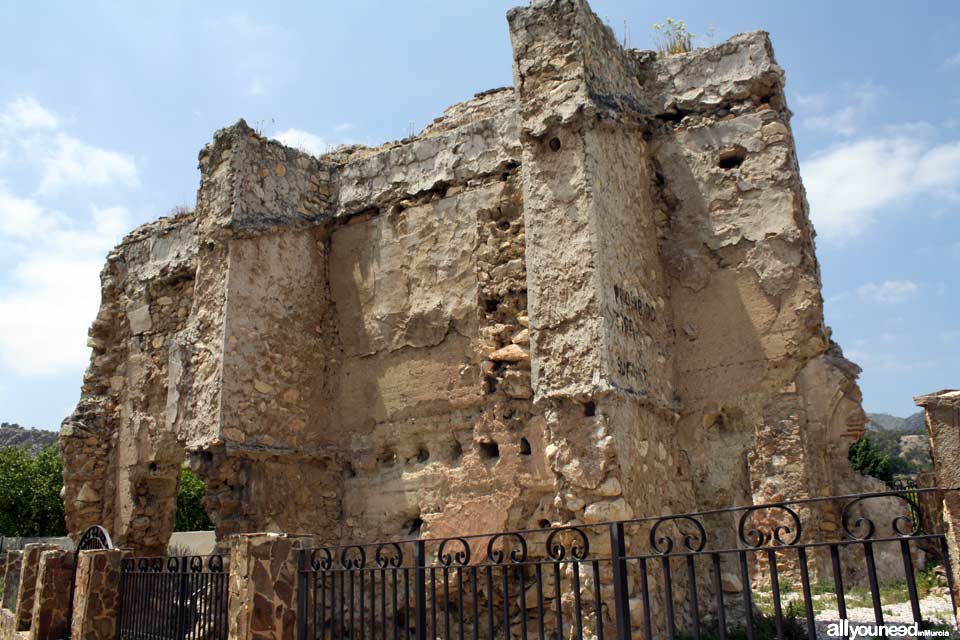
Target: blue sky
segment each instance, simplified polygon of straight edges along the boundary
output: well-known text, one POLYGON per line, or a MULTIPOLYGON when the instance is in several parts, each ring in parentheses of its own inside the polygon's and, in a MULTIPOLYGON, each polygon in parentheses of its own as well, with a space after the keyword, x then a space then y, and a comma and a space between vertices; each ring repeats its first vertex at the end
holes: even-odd
MULTIPOLYGON (((263 132, 315 152, 346 141, 374 144, 404 136, 412 123, 418 131, 446 107, 484 89, 512 84, 511 55, 505 13, 517 1, 301 2, 32 3, 0 0, 0 277, 0 420, 54 429, 75 404, 88 355, 84 337, 99 304, 98 274, 107 250, 132 227, 194 201, 198 179, 196 155, 215 130, 242 117, 263 132)), ((700 45, 717 43, 738 32, 762 28, 771 32, 779 63, 786 69, 794 129, 818 238, 827 320, 848 356, 864 368, 861 380, 867 410, 906 415, 914 411, 911 396, 960 384, 960 299, 956 276, 960 263, 960 8, 957 2, 671 2, 596 0, 592 8, 634 47, 652 48, 652 24, 670 17, 686 20, 700 45)))

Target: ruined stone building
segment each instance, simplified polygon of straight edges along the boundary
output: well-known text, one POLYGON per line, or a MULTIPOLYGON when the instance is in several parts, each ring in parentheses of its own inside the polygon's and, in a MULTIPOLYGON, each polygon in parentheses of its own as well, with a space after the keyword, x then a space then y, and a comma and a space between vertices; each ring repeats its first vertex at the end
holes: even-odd
POLYGON ((856 366, 845 359, 824 323, 819 267, 784 94, 784 78, 766 32, 741 34, 718 46, 669 57, 624 48, 582 0, 536 0, 507 14, 514 55, 514 86, 485 92, 450 108, 418 135, 375 148, 350 146, 316 158, 263 137, 242 122, 219 131, 200 155, 201 182, 195 211, 158 220, 134 230, 109 255, 102 273, 103 303, 90 331, 91 360, 78 407, 61 428, 68 525, 73 535, 96 522, 107 526, 117 543, 144 553, 163 553, 173 526, 179 470, 185 462, 207 481, 206 507, 221 539, 238 531, 314 532, 323 540, 408 538, 599 521, 859 491, 869 485, 846 465, 847 446, 864 431, 856 366))

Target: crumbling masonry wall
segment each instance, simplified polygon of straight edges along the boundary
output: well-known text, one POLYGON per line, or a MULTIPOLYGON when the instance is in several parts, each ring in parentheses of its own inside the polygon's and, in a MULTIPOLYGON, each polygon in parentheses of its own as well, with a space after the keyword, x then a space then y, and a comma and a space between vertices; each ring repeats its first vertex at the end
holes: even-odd
MULTIPOLYGON (((68 524, 74 536, 92 523, 107 523, 117 542, 148 554, 162 551, 171 530, 178 467, 185 459, 209 484, 205 503, 220 536, 249 531, 303 532, 325 540, 436 536, 589 522, 857 491, 866 482, 845 468, 846 447, 864 431, 856 366, 844 359, 823 320, 819 269, 784 96, 784 77, 765 32, 742 34, 716 47, 661 59, 651 52, 626 50, 582 0, 538 0, 507 15, 514 52, 514 87, 488 91, 451 108, 418 135, 377 148, 343 147, 318 159, 263 138, 242 122, 220 131, 200 155, 201 182, 196 211, 140 227, 109 255, 103 274, 103 305, 90 334, 93 353, 80 404, 61 429, 68 524)), ((817 525, 830 532, 837 522, 827 517, 817 525)))

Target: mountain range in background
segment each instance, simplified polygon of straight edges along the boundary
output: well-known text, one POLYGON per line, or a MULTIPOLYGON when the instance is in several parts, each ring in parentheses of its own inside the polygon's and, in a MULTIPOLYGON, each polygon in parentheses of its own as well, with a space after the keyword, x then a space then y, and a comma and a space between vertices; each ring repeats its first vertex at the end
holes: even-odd
POLYGON ((31 450, 35 451, 46 445, 57 442, 58 432, 44 430, 33 428, 25 428, 15 423, 2 422, 0 425, 0 448, 28 446, 31 450))
POLYGON ((923 411, 919 411, 905 418, 903 418, 883 413, 866 413, 869 421, 866 427, 868 431, 874 431, 878 432, 887 431, 893 431, 902 432, 906 434, 920 434, 925 433, 925 420, 923 411))

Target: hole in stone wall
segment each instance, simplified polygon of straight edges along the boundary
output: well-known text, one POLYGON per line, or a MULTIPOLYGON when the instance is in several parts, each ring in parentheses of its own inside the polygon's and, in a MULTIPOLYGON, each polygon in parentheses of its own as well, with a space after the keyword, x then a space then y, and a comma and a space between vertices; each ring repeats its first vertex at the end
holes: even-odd
POLYGON ((521 438, 519 451, 521 455, 529 456, 532 452, 531 446, 529 442, 526 438, 521 438))
POLYGON ((463 450, 462 446, 458 440, 454 440, 451 446, 450 453, 451 460, 459 460, 463 454, 463 450))
POLYGON ((500 301, 496 299, 487 299, 484 303, 485 310, 489 313, 493 313, 497 311, 498 307, 499 307, 500 301))
POLYGON ((345 462, 343 470, 343 475, 348 478, 356 477, 356 472, 354 468, 350 462, 345 462))
POLYGON ((152 462, 149 464, 149 468, 150 472, 156 472, 158 469, 158 465, 156 462, 152 462))
POLYGON ((396 462, 396 453, 392 448, 386 447, 378 453, 376 460, 381 466, 392 467, 396 462))
POLYGON ((405 522, 402 526, 407 536, 419 537, 424 522, 419 516, 405 522))
POLYGON ((545 519, 541 519, 538 523, 538 527, 542 529, 546 529, 551 527, 551 525, 550 521, 545 519))
POLYGON ((718 160, 718 165, 721 169, 728 170, 738 167, 742 164, 746 157, 746 149, 738 145, 737 145, 720 150, 718 160))
POLYGON ((429 451, 424 447, 419 447, 416 456, 416 461, 419 463, 423 463, 429 460, 430 456, 429 451))
POLYGON ((495 441, 491 441, 487 442, 482 442, 478 443, 478 447, 481 459, 489 461, 498 459, 500 455, 499 446, 495 441))
POLYGON ((589 401, 584 404, 584 415, 587 417, 592 417, 596 415, 596 405, 593 401, 589 401))
POLYGON ((552 151, 556 152, 560 150, 561 146, 561 141, 556 136, 549 141, 549 145, 552 151))
POLYGON ((510 221, 505 219, 498 222, 497 226, 501 231, 505 231, 509 230, 510 226, 510 221))
POLYGON ((490 376, 486 376, 485 379, 486 392, 489 394, 494 394, 497 390, 497 381, 496 377, 490 376))

